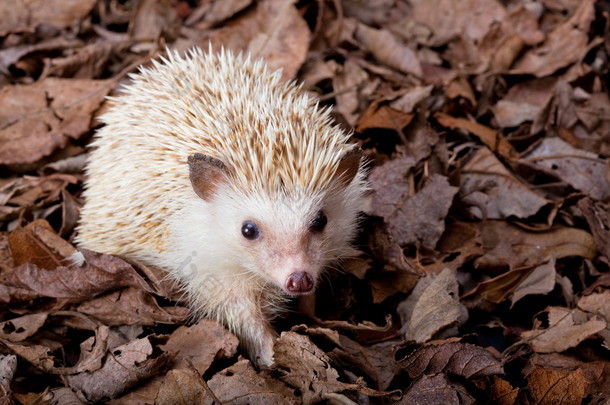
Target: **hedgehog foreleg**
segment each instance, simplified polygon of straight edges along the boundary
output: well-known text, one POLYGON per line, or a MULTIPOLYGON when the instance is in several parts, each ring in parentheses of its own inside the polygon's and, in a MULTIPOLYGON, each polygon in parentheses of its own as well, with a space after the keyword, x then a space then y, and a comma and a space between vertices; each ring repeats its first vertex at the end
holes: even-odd
POLYGON ((198 290, 204 293, 199 295, 194 301, 199 310, 212 316, 225 326, 238 337, 242 346, 249 355, 252 361, 259 365, 269 366, 273 365, 273 346, 277 336, 261 306, 260 299, 253 291, 242 287, 238 281, 229 285, 222 283, 217 283, 212 286, 208 284, 207 289, 198 290))

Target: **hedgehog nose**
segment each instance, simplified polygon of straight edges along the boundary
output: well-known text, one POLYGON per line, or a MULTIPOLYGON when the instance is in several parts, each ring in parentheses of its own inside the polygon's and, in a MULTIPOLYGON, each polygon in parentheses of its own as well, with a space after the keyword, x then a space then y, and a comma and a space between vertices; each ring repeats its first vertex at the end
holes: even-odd
POLYGON ((312 290, 314 283, 312 276, 308 273, 303 271, 299 271, 291 274, 288 278, 286 282, 286 290, 291 294, 301 294, 309 292, 312 290))

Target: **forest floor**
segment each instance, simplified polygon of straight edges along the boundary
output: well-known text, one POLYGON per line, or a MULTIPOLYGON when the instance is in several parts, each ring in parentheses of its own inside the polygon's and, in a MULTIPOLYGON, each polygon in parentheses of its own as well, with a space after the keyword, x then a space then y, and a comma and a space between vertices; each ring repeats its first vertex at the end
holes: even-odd
POLYGON ((0 404, 73 404, 106 402, 115 404, 284 403, 378 404, 400 403, 596 404, 610 402, 610 56, 610 3, 599 0, 298 0, 140 0, 24 1, 0 2, 0 404), (83 250, 84 266, 71 265, 89 142, 106 106, 105 97, 116 93, 130 73, 173 50, 183 52, 195 46, 216 51, 222 47, 265 59, 272 70, 283 68, 283 79, 297 81, 323 105, 333 106, 333 119, 352 133, 368 159, 370 188, 357 245, 359 255, 342 263, 340 272, 330 271, 313 299, 304 300, 275 323, 279 332, 273 369, 255 369, 241 350, 237 338, 213 320, 192 321, 189 307, 160 270, 123 258, 83 250))

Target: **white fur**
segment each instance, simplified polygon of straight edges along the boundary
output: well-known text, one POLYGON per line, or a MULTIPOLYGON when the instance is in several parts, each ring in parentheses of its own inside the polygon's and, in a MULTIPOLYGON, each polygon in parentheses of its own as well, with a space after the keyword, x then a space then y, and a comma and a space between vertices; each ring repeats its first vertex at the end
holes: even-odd
POLYGON ((87 168, 86 203, 82 210, 77 243, 87 248, 113 254, 125 254, 166 269, 172 277, 180 282, 199 314, 216 318, 236 333, 253 357, 263 364, 271 364, 274 333, 267 322, 282 306, 286 297, 282 290, 288 277, 295 271, 306 271, 316 278, 323 269, 345 255, 356 228, 357 216, 366 186, 362 166, 349 186, 345 186, 334 178, 341 156, 353 147, 348 141, 349 136, 330 122, 328 110, 323 110, 293 83, 282 83, 278 73, 269 73, 262 61, 252 61, 226 52, 216 55, 195 50, 183 59, 176 54, 133 77, 123 96, 111 99, 112 106, 102 118, 106 125, 98 131, 87 168), (213 198, 206 202, 196 195, 190 183, 187 157, 196 152, 219 159, 233 170, 233 175, 219 186, 213 198), (245 239, 240 232, 245 220, 255 221, 261 230, 260 237, 254 241, 245 239), (312 233, 308 226, 321 209, 329 219, 324 232, 312 233))

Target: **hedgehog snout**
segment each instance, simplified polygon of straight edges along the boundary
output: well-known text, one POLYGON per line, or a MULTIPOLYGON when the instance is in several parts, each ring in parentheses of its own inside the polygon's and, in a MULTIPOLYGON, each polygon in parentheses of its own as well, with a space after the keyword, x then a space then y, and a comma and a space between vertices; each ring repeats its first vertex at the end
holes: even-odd
POLYGON ((291 274, 287 279, 285 284, 285 288, 287 292, 293 295, 298 295, 307 293, 312 291, 314 284, 314 280, 311 274, 305 271, 296 271, 291 274))

